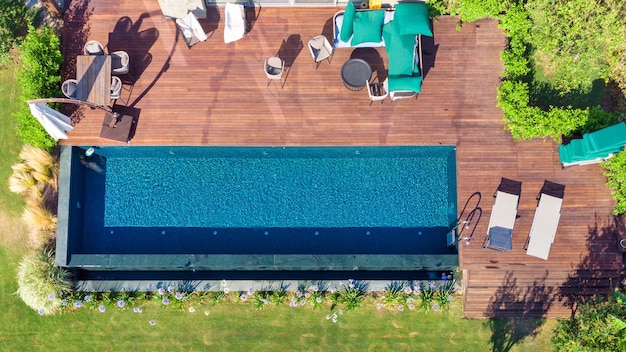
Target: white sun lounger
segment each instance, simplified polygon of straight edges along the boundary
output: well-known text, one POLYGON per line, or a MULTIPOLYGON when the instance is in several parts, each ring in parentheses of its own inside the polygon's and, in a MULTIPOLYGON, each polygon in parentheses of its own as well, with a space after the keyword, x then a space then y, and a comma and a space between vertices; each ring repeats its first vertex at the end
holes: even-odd
POLYGON ((547 260, 552 244, 554 240, 560 216, 560 212, 563 199, 542 193, 540 197, 531 228, 529 236, 526 254, 547 260))
POLYGON ((488 233, 482 248, 489 249, 503 252, 508 250, 512 250, 512 233, 517 215, 518 204, 521 191, 521 183, 516 181, 510 180, 503 178, 496 192, 494 205, 491 214, 488 229, 488 233))
POLYGON ((190 49, 194 45, 199 42, 206 41, 208 38, 202 27, 193 13, 194 12, 189 12, 185 17, 176 19, 176 24, 181 33, 181 34, 187 45, 190 49))
POLYGON ((519 196, 500 191, 498 190, 490 219, 487 248, 503 251, 512 249, 511 239, 517 213, 517 207, 519 199, 519 196))
POLYGON ((225 8, 225 17, 224 40, 225 43, 230 43, 238 40, 244 37, 246 29, 245 7, 242 4, 226 3, 225 8))

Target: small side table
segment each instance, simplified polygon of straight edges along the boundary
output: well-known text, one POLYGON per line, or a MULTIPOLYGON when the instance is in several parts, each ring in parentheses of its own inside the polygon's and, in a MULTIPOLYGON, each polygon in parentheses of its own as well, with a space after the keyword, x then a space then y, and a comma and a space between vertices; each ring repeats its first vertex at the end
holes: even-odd
POLYGON ((370 80, 372 74, 372 70, 370 65, 366 61, 362 59, 350 59, 344 63, 341 70, 341 74, 342 80, 344 84, 348 89, 356 91, 363 89, 366 85, 367 80, 370 80))

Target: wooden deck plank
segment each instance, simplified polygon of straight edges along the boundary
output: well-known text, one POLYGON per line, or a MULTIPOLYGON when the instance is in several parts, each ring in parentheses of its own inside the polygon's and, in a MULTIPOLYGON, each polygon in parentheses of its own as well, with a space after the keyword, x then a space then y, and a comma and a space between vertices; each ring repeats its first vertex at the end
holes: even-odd
MULTIPOLYGON (((163 17, 155 1, 93 0, 70 2, 66 15, 63 47, 66 60, 64 78, 75 76, 75 59, 88 39, 99 40, 111 50, 125 50, 131 55, 131 72, 136 80, 131 92, 123 91, 123 99, 138 115, 137 128, 130 145, 453 145, 457 147, 457 183, 459 212, 469 198, 471 211, 479 194, 482 215, 473 222, 474 233, 470 245, 460 244, 460 261, 465 277, 464 311, 466 317, 511 316, 535 316, 566 317, 571 313, 570 307, 559 300, 579 293, 608 293, 610 280, 619 280, 622 271, 621 254, 617 252, 616 229, 610 213, 613 203, 600 167, 595 165, 561 169, 558 160, 557 144, 550 140, 515 142, 505 127, 500 109, 496 107, 496 90, 503 67, 498 56, 506 42, 493 19, 467 23, 457 30, 457 18, 442 17, 433 22, 435 38, 423 38, 425 77, 420 98, 370 104, 366 91, 351 92, 344 87, 339 76, 341 65, 353 55, 365 56, 380 79, 385 79, 388 62, 384 49, 337 49, 330 64, 323 61, 317 69, 306 48, 307 40, 321 33, 331 38, 330 21, 338 7, 279 8, 263 7, 250 32, 241 41, 223 44, 223 7, 208 7, 208 19, 199 20, 211 37, 189 49, 177 34, 174 21, 163 17), (562 214, 554 243, 547 261, 528 256, 523 249, 536 207, 536 196, 545 179, 566 185, 562 214), (492 195, 502 177, 523 181, 523 187, 513 239, 513 250, 503 254, 481 249, 493 203, 492 195), (263 69, 263 59, 278 54, 288 62, 283 89, 274 81, 268 88, 263 69)), ((63 145, 120 145, 99 137, 104 116, 102 112, 86 109, 75 112, 76 126, 63 145)))

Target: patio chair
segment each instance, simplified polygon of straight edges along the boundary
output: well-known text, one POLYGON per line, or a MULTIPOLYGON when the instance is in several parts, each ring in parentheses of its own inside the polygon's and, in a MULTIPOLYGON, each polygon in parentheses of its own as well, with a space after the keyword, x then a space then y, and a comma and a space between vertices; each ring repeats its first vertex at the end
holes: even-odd
POLYGON ((527 254, 533 256, 546 260, 548 259, 550 249, 555 237, 560 217, 560 212, 563 199, 564 191, 565 186, 551 182, 546 180, 537 198, 538 202, 525 249, 527 254))
POLYGON ((105 55, 105 50, 103 45, 99 42, 95 40, 91 40, 84 44, 83 51, 84 55, 105 55))
POLYGON ((285 67, 285 61, 277 57, 272 57, 265 60, 264 66, 264 70, 268 79, 267 87, 269 86, 272 80, 279 80, 281 83, 281 89, 283 86, 282 81, 282 77, 285 67))
POLYGON ((384 100, 388 95, 387 79, 383 82, 373 83, 366 79, 366 85, 368 92, 369 97, 371 101, 370 102, 370 107, 374 101, 381 101, 381 105, 384 101, 384 100))
POLYGON ((121 98, 121 95, 123 84, 120 78, 116 76, 112 76, 111 86, 110 91, 110 99, 112 100, 116 100, 121 98))
POLYGON ((116 51, 111 53, 111 75, 123 75, 129 73, 129 56, 127 52, 123 51, 116 51))
POLYGON ((333 52, 333 47, 328 40, 324 35, 319 35, 309 40, 308 45, 311 55, 316 63, 316 69, 318 68, 321 61, 326 60, 330 63, 333 52))
POLYGON ((67 79, 69 80, 65 80, 62 84, 62 92, 67 98, 74 99, 76 98, 76 92, 78 84, 78 81, 74 79, 67 79))
POLYGON ((521 189, 521 182, 508 179, 502 178, 499 186, 494 195, 495 200, 489 223, 487 236, 483 244, 483 248, 504 252, 508 250, 512 250, 512 233, 517 215, 517 211, 521 189))
POLYGON ((176 25, 188 47, 190 48, 199 42, 207 40, 208 38, 202 27, 193 13, 194 12, 189 12, 185 17, 176 19, 176 25))
POLYGON ((245 7, 241 4, 226 3, 225 8, 225 17, 224 40, 225 43, 230 43, 238 40, 244 37, 246 30, 246 16, 245 7))

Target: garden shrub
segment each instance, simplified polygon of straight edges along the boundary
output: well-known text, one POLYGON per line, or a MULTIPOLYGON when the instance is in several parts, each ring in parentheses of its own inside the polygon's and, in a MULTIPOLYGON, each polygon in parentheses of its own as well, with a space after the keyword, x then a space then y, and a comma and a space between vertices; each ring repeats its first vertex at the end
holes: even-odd
POLYGON ((58 187, 59 164, 57 159, 48 152, 42 149, 28 145, 24 145, 19 155, 21 162, 12 166, 13 171, 9 179, 9 189, 13 192, 20 194, 24 197, 26 205, 22 218, 30 230, 28 234, 29 244, 33 249, 39 249, 52 241, 55 237, 57 218, 53 210, 45 207, 50 204, 50 200, 56 200, 56 194, 58 187))
POLYGON ((600 164, 605 170, 604 174, 607 178, 607 185, 610 190, 613 197, 616 201, 616 204, 613 210, 613 214, 617 215, 626 214, 626 152, 622 151, 615 156, 600 164))
POLYGON ((484 18, 498 18, 499 14, 503 12, 508 6, 510 2, 509 0, 433 0, 427 1, 430 8, 436 11, 437 14, 444 14, 459 15, 464 22, 472 22, 484 18))
POLYGON ((621 293, 617 292, 607 300, 599 298, 592 302, 580 305, 577 314, 567 319, 560 319, 553 331, 553 336, 550 341, 555 351, 626 351, 626 304, 621 293))
POLYGON ((13 45, 18 43, 19 39, 25 35, 29 23, 31 23, 36 12, 27 8, 24 0, 0 0, 0 30, 0 63, 6 62, 10 57, 9 52, 13 45))
POLYGON ((38 311, 40 315, 56 313, 63 304, 63 297, 71 292, 71 282, 69 272, 62 268, 56 266, 54 252, 49 249, 44 249, 39 251, 25 256, 19 263, 17 276, 18 288, 17 293, 24 303, 33 309, 38 311))
POLYGON ((515 5, 508 9, 505 16, 502 16, 499 26, 508 37, 507 49, 501 52, 501 58, 505 68, 504 77, 513 80, 518 80, 522 79, 528 75, 531 69, 528 57, 529 53, 530 30, 532 25, 527 13, 521 5, 515 5))
MULTIPOLYGON (((22 90, 22 100, 51 97, 56 97, 61 94, 60 85, 60 67, 63 59, 60 48, 60 40, 51 27, 44 27, 38 30, 30 25, 28 33, 21 46, 22 54, 22 65, 18 72, 18 81, 22 90)), ((19 120, 18 132, 24 143, 42 148, 49 149, 56 145, 56 141, 46 132, 40 124, 31 114, 28 107, 25 103, 23 108, 16 112, 15 117, 19 120)))

